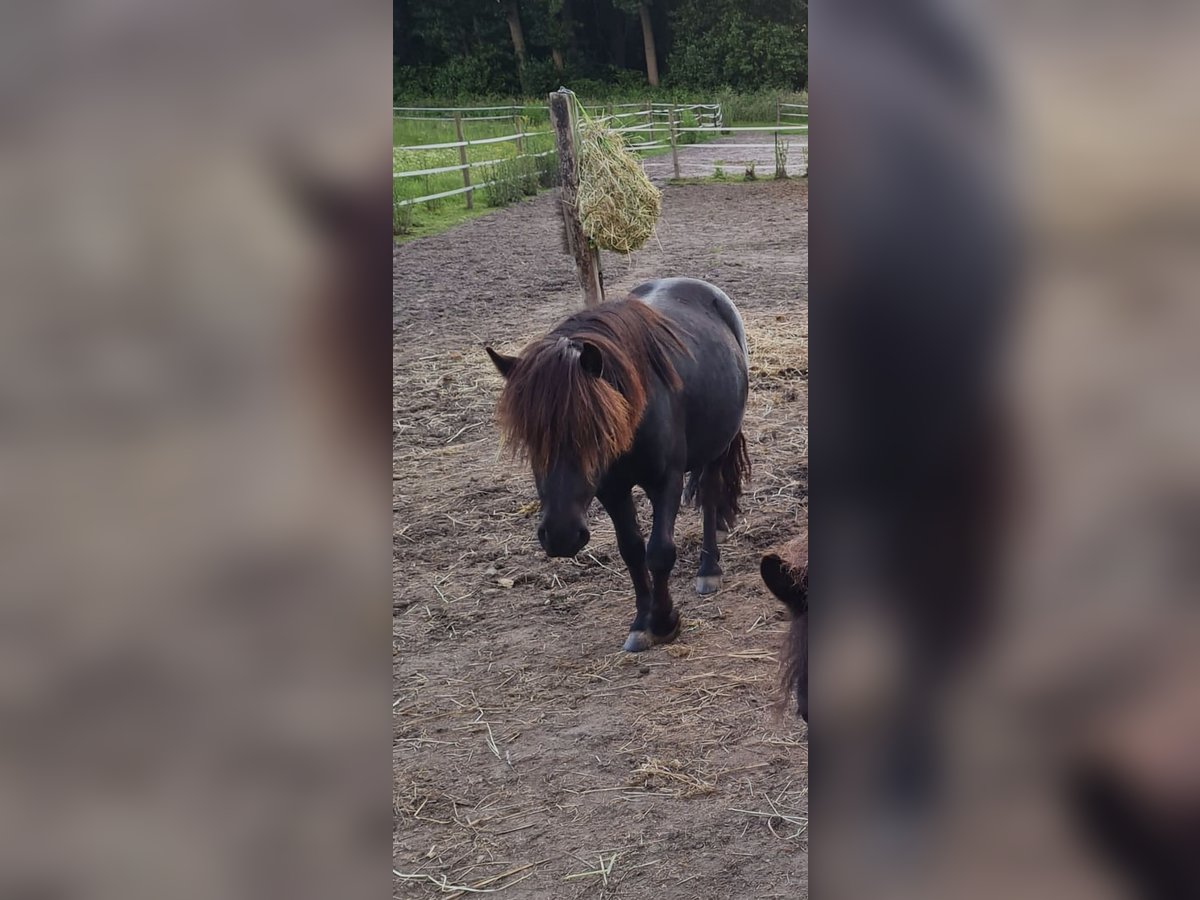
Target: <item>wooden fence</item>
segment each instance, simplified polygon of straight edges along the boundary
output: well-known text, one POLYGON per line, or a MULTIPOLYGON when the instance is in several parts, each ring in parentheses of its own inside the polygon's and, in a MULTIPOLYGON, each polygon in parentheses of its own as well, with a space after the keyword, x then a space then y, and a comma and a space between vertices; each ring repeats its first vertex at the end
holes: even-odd
MULTIPOLYGON (((522 146, 525 139, 548 135, 550 130, 523 132, 523 121, 542 115, 548 116, 547 106, 535 104, 473 107, 393 107, 395 119, 456 123, 457 141, 394 147, 399 151, 434 151, 454 148, 459 150, 460 163, 392 173, 394 180, 454 172, 462 172, 463 186, 457 188, 393 202, 399 207, 465 194, 469 207, 474 191, 497 184, 498 180, 476 182, 471 179, 471 171, 513 159, 535 159, 555 153, 553 149, 538 153, 525 153, 522 146), (468 122, 510 120, 515 128, 512 134, 468 140, 463 137, 462 124, 468 122), (478 161, 468 160, 466 150, 471 147, 517 141, 517 153, 511 157, 478 161)), ((740 132, 775 132, 777 141, 781 132, 807 133, 807 124, 784 124, 785 118, 807 117, 807 105, 778 102, 776 126, 729 126, 725 124, 721 104, 645 102, 583 106, 590 116, 614 126, 613 130, 627 135, 627 147, 638 152, 671 149, 676 175, 680 173, 680 157, 687 161, 686 148, 693 145, 682 145, 679 136, 685 133, 726 134, 740 132), (682 125, 687 118, 694 120, 696 125, 682 125)), ((721 144, 723 150, 773 149, 776 144, 721 144)))
MULTIPOLYGON (((462 187, 423 196, 395 201, 394 205, 398 207, 440 199, 460 194, 467 194, 470 207, 470 197, 474 191, 496 184, 498 181, 471 182, 471 171, 515 159, 534 159, 552 154, 553 150, 536 153, 525 153, 520 150, 514 156, 472 161, 466 158, 466 150, 471 147, 512 142, 518 142, 518 148, 527 139, 549 134, 548 130, 526 132, 522 130, 519 118, 514 121, 515 130, 512 134, 468 140, 462 137, 461 119, 450 118, 458 125, 459 139, 455 141, 396 147, 395 150, 416 151, 431 151, 456 148, 460 151, 460 162, 455 165, 440 166, 393 173, 393 180, 453 172, 461 172, 464 182, 462 187)), ((505 116, 498 118, 512 118, 505 116)))

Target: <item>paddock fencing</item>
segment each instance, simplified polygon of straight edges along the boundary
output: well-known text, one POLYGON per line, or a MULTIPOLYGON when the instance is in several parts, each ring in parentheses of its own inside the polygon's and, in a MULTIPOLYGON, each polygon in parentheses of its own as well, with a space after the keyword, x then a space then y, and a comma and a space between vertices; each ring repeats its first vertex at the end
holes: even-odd
MULTIPOLYGON (((588 114, 626 136, 627 146, 642 156, 644 165, 652 178, 709 177, 722 172, 723 167, 774 163, 788 174, 807 174, 807 104, 778 102, 775 125, 728 126, 720 103, 675 103, 661 102, 582 104, 588 114), (751 142, 711 143, 717 137, 740 135, 752 141, 752 135, 772 135, 771 143, 751 142), (787 139, 792 136, 803 139, 800 143, 787 139)), ((403 122, 431 122, 442 128, 452 122, 457 140, 395 146, 393 151, 406 161, 416 155, 457 149, 459 160, 456 164, 427 166, 393 172, 394 186, 404 180, 460 173, 462 185, 417 196, 399 196, 393 188, 394 209, 438 202, 461 194, 470 209, 475 193, 524 176, 495 177, 498 167, 513 163, 538 164, 543 158, 557 155, 553 148, 536 152, 528 145, 551 134, 546 104, 499 106, 447 107, 393 107, 393 119, 403 122), (477 122, 493 123, 487 127, 496 130, 501 122, 511 124, 511 132, 468 140, 464 127, 477 122), (513 153, 486 159, 470 159, 472 148, 497 145, 497 153, 507 144, 514 144, 513 153), (472 173, 485 171, 485 180, 473 178, 472 173)))

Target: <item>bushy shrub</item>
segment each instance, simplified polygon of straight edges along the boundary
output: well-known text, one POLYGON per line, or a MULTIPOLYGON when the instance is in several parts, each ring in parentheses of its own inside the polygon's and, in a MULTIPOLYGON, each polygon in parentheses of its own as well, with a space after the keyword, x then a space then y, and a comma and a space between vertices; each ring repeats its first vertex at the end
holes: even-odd
POLYGON ((559 74, 555 68, 552 61, 548 59, 531 59, 526 64, 524 74, 525 92, 533 96, 544 96, 562 85, 565 76, 559 74))
POLYGON ((486 45, 478 48, 469 55, 450 55, 435 65, 395 65, 393 72, 393 99, 399 105, 407 105, 405 101, 420 103, 436 97, 448 105, 480 97, 511 97, 521 95, 522 89, 515 60, 510 50, 498 45, 486 45))
POLYGON ((540 172, 535 160, 529 157, 521 157, 501 160, 492 165, 479 170, 483 178, 483 186, 480 191, 486 204, 492 207, 503 207, 519 201, 524 197, 536 195, 540 180, 540 172))
POLYGON ((531 157, 521 157, 516 159, 517 179, 524 196, 535 196, 539 188, 539 170, 536 160, 531 157))
POLYGON ((537 180, 540 187, 547 188, 557 186, 559 182, 559 175, 557 157, 556 153, 548 153, 535 158, 534 163, 537 174, 537 180))
POLYGON ((774 140, 775 172, 775 177, 779 179, 788 178, 786 169, 789 152, 789 144, 782 136, 777 134, 774 140))
MULTIPOLYGON (((446 198, 435 198, 423 202, 425 209, 431 212, 438 210, 444 205, 446 198)), ((432 176, 426 175, 423 176, 424 188, 422 192, 423 197, 440 192, 435 189, 432 180, 432 176)))
POLYGON ((403 201, 402 190, 399 180, 393 179, 392 193, 393 205, 393 235, 406 235, 412 230, 413 224, 414 205, 403 201))
POLYGON ((807 85, 807 4, 793 4, 790 9, 785 6, 768 15, 753 15, 743 0, 683 0, 672 13, 673 48, 668 58, 671 85, 684 88, 701 89, 723 84, 740 91, 760 91, 767 88, 797 90, 807 85))
MULTIPOLYGON (((692 110, 685 110, 678 118, 678 126, 681 128, 690 128, 697 127, 697 120, 692 110)), ((680 144, 693 144, 699 141, 700 137, 699 132, 687 131, 682 131, 677 134, 677 142, 680 144)))

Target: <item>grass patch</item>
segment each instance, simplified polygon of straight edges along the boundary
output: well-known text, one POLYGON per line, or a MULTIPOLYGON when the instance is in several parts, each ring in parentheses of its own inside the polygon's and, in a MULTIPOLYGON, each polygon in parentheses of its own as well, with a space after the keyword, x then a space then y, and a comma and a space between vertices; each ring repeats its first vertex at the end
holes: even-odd
MULTIPOLYGON (((497 173, 504 179, 517 178, 517 193, 513 195, 505 189, 489 193, 489 187, 473 192, 473 209, 467 210, 465 193, 418 204, 403 204, 407 200, 462 188, 464 183, 461 169, 393 179, 393 231, 397 237, 406 239, 437 233, 494 208, 536 192, 536 185, 545 181, 542 171, 546 160, 554 160, 553 153, 535 160, 518 160, 518 142, 513 140, 466 147, 468 162, 488 164, 471 168, 471 182, 476 185, 495 180, 497 173)), ((393 122, 393 172, 423 171, 460 165, 459 148, 452 147, 429 150, 408 150, 404 147, 456 142, 457 138, 454 122, 433 118, 421 120, 395 118, 393 122)), ((554 147, 545 114, 538 118, 536 110, 529 110, 529 115, 516 120, 462 120, 463 138, 469 141, 513 135, 519 122, 522 131, 531 133, 519 143, 525 154, 545 153, 554 147)))
POLYGON ((457 203, 452 206, 444 206, 434 211, 425 211, 419 208, 414 215, 412 225, 406 233, 394 235, 395 244, 403 244, 413 240, 438 234, 462 224, 495 211, 480 200, 476 202, 473 209, 467 210, 464 203, 457 203))

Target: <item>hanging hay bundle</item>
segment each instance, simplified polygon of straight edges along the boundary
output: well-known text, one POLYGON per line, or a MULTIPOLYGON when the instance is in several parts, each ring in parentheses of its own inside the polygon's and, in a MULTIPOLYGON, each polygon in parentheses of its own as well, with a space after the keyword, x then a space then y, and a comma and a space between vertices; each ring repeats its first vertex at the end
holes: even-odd
POLYGON ((599 248, 625 254, 641 248, 652 234, 661 209, 661 194, 645 174, 636 156, 627 149, 621 135, 599 123, 586 118, 580 124, 578 203, 582 227, 587 238, 599 248))

